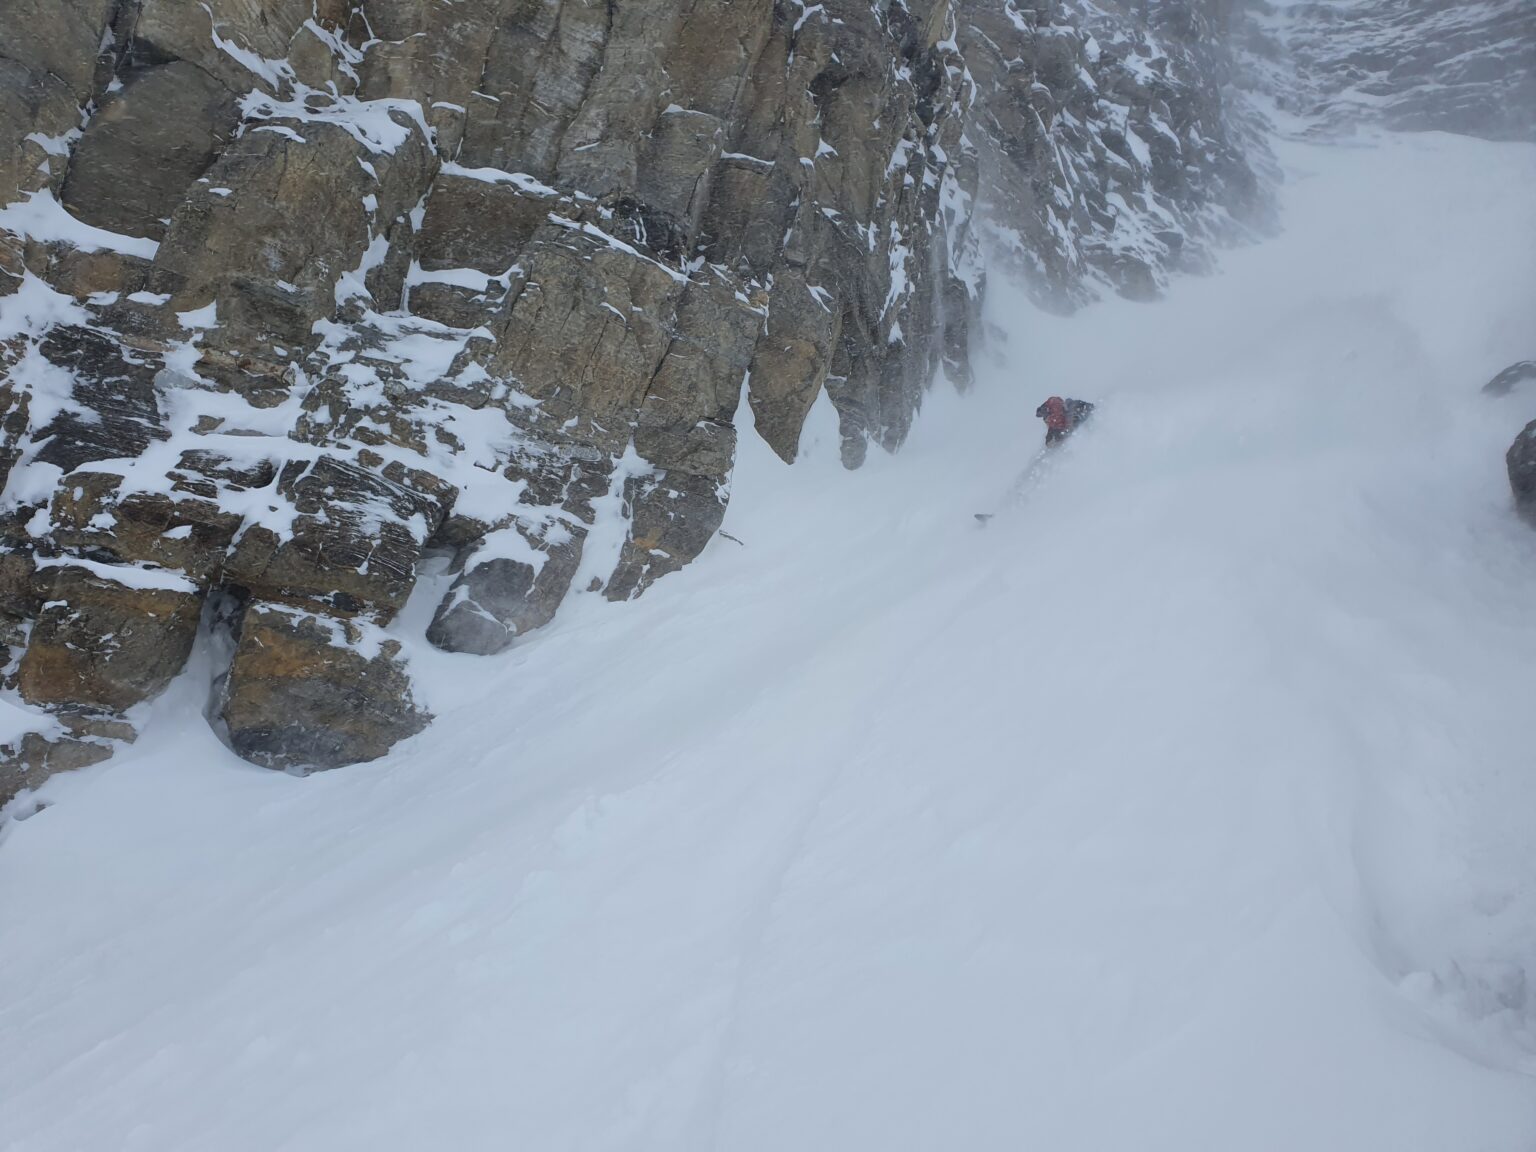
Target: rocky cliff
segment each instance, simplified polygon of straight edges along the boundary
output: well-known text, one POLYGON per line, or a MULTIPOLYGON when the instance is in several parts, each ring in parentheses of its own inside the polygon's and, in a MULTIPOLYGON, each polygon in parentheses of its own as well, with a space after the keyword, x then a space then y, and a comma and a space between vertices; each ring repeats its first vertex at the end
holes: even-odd
POLYGON ((1248 32, 1253 14, 1236 0, 1115 0, 1019 3, 1008 0, 977 0, 961 7, 959 42, 981 92, 974 114, 981 166, 983 218, 990 253, 1025 273, 1038 303, 1071 309, 1109 290, 1136 299, 1151 299, 1165 287, 1170 273, 1209 270, 1214 247, 1259 234, 1273 227, 1272 182, 1262 124, 1237 86, 1240 70, 1233 48, 1248 32))
POLYGON ((1071 307, 1103 285, 1141 297, 1251 219, 1266 203, 1227 92, 1229 10, 1221 0, 1137 4, 828 0, 13 0, 0 9, 0 636, 9 649, 8 685, 54 719, 8 734, 5 791, 108 753, 201 641, 222 654, 209 717, 236 752, 262 765, 308 769, 372 758, 427 725, 388 627, 412 592, 424 556, 449 556, 453 578, 427 634, 441 648, 489 655, 548 621, 573 588, 625 600, 698 555, 722 522, 741 420, 791 462, 808 409, 824 392, 840 416, 845 463, 899 445, 936 374, 961 384, 982 286, 978 194, 1012 263, 1029 270, 1041 299, 1071 307))
POLYGON ((1291 48, 1299 78, 1289 99, 1293 106, 1332 127, 1346 127, 1365 120, 1397 130, 1439 130, 1497 139, 1536 140, 1536 7, 1527 0, 1311 0, 1274 9, 1266 18, 1272 31, 1291 48))

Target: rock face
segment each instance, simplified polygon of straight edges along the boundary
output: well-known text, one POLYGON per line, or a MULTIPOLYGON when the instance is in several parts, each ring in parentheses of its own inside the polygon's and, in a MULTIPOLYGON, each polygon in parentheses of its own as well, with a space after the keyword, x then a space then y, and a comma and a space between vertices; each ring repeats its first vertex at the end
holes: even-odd
POLYGON ((1230 0, 1160 0, 1156 3, 1091 3, 1068 0, 976 0, 960 9, 958 39, 980 90, 975 135, 981 143, 982 193, 992 245, 1026 270, 1039 304, 1071 308, 1095 298, 1102 287, 1137 300, 1159 295, 1172 271, 1208 271, 1214 246, 1266 231, 1273 225, 1271 182, 1262 175, 1269 157, 1256 121, 1234 89, 1233 22, 1247 23, 1230 0))
POLYGON ((1320 115, 1342 126, 1365 118, 1398 130, 1440 130, 1506 140, 1536 140, 1536 8, 1526 0, 1317 0, 1277 8, 1271 23, 1289 45, 1303 74, 1299 93, 1288 100, 1301 111, 1320 115))
POLYGON ((211 710, 232 748, 256 762, 297 770, 371 759, 424 725, 398 645, 379 636, 411 596, 424 558, 447 557, 449 582, 426 636, 448 650, 492 654, 550 620, 572 588, 627 600, 699 555, 724 517, 743 406, 771 450, 793 462, 808 411, 824 395, 840 418, 845 463, 900 445, 936 374, 962 385, 982 287, 976 196, 992 200, 991 226, 1050 302, 1071 306, 1103 284, 1142 297, 1236 228, 1263 200, 1225 96, 1224 13, 1214 0, 1160 3, 1150 23, 1137 5, 1001 0, 461 0, 9 0, 0 10, 0 626, 23 698, 62 716, 89 716, 93 749, 178 672, 204 618, 232 655, 211 710))
POLYGON ((937 370, 960 381, 981 284, 971 214, 977 174, 962 115, 973 97, 945 0, 906 3, 528 0, 297 0, 256 5, 239 0, 24 0, 0 13, 0 255, 3 284, 5 545, 22 569, 2 607, 28 642, 17 673, 25 700, 118 716, 157 693, 187 658, 204 598, 242 606, 225 624, 238 639, 215 708, 232 748, 262 764, 324 767, 376 756, 426 722, 391 643, 363 642, 402 608, 427 553, 448 553, 455 574, 428 636, 441 647, 493 653, 551 617, 576 580, 626 599, 699 554, 722 521, 743 398, 773 451, 792 462, 807 411, 824 391, 839 410, 850 464, 873 442, 897 446, 937 370))

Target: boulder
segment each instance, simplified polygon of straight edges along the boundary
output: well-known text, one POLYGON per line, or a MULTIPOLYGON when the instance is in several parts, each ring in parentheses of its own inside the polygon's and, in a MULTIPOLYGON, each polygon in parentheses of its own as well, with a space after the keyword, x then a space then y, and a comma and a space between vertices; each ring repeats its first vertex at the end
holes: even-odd
POLYGON ((159 694, 183 668, 197 633, 203 594, 192 582, 176 573, 83 560, 62 560, 39 567, 37 579, 44 600, 18 670, 18 687, 24 700, 31 704, 58 709, 84 708, 119 714, 159 694))
POLYGON ((544 525, 513 524, 488 534, 465 551, 462 570, 438 608, 426 635, 430 642, 446 651, 493 654, 507 649, 519 635, 541 626, 552 619, 580 564, 586 528, 557 521, 544 525))
POLYGON ((266 767, 304 772, 374 760, 388 752, 395 743, 424 729, 432 717, 415 704, 398 642, 385 637, 377 626, 362 620, 345 620, 275 604, 255 602, 246 607, 239 625, 239 639, 215 709, 231 747, 243 758, 266 767))
POLYGON ((1517 510, 1536 527, 1536 421, 1532 421, 1519 433, 1506 455, 1507 471, 1517 510))

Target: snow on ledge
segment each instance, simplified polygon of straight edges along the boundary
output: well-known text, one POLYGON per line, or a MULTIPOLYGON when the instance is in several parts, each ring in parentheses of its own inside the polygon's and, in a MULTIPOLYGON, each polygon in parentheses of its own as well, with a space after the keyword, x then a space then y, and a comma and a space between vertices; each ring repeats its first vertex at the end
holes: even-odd
POLYGON ((493 184, 511 184, 521 191, 538 196, 560 196, 558 190, 525 173, 508 171, 489 167, 469 168, 452 161, 442 164, 440 171, 440 176, 453 176, 493 184))
POLYGON ((0 207, 0 228, 39 242, 66 242, 83 252, 112 251, 149 260, 155 259, 159 243, 147 238, 132 237, 92 226, 70 215, 48 189, 27 194, 27 198, 0 207))
POLYGON ((98 578, 134 590, 163 591, 196 594, 199 590, 197 585, 181 573, 170 570, 133 565, 108 564, 77 557, 58 557, 54 558, 40 558, 36 561, 38 570, 54 568, 81 568, 98 578))

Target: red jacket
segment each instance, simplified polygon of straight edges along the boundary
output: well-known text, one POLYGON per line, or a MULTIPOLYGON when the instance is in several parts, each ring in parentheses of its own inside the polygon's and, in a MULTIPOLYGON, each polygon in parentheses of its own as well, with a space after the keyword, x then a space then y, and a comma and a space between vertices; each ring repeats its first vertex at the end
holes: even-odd
POLYGON ((1037 412, 1046 422, 1049 430, 1063 432, 1070 430, 1071 424, 1066 405, 1063 399, 1053 395, 1043 404, 1037 412))

